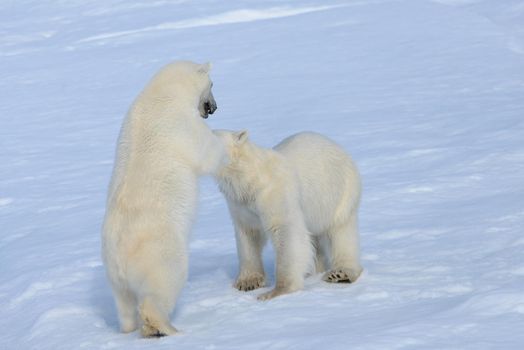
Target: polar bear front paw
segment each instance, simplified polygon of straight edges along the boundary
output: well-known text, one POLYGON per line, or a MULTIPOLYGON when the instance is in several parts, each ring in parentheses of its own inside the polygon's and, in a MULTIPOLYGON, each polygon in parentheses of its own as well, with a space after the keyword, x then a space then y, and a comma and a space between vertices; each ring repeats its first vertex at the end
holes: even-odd
POLYGON ((257 289, 265 286, 265 276, 260 274, 254 274, 244 277, 239 277, 236 282, 234 286, 237 289, 241 291, 249 291, 257 289))
POLYGON ((292 293, 297 291, 301 289, 302 288, 296 285, 286 285, 284 286, 276 286, 275 288, 268 292, 260 294, 257 298, 258 300, 263 301, 269 300, 279 296, 292 293))
POLYGON ((336 269, 327 272, 323 277, 324 281, 332 283, 352 283, 356 281, 360 275, 363 269, 336 269))
POLYGON ((275 288, 275 289, 272 290, 268 292, 260 294, 257 298, 258 300, 263 301, 269 300, 281 295, 288 293, 280 289, 275 288))

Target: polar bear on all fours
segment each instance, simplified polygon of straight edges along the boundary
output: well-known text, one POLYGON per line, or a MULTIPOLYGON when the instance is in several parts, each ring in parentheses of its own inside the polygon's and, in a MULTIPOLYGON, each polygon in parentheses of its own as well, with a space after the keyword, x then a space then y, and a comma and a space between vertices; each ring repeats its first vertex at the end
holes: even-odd
POLYGON ((123 124, 119 140, 114 169, 108 195, 107 206, 102 239, 103 258, 116 303, 121 328, 123 332, 131 332, 141 326, 142 335, 148 337, 174 334, 177 330, 170 324, 169 316, 187 276, 187 240, 197 202, 197 176, 214 172, 228 156, 222 143, 205 124, 204 119, 216 109, 208 73, 211 66, 182 61, 169 64, 156 74, 134 102, 123 124))
POLYGON ((357 218, 361 189, 359 174, 351 159, 342 148, 322 135, 309 132, 300 133, 287 138, 272 149, 266 149, 256 146, 248 140, 247 132, 234 132, 215 129, 214 133, 222 139, 229 153, 230 162, 216 173, 216 179, 227 200, 235 228, 240 267, 235 286, 241 290, 252 290, 266 285, 261 253, 267 236, 271 238, 276 255, 276 285, 274 289, 258 297, 263 300, 302 289, 305 275, 313 270, 312 262, 316 261, 316 272, 323 272, 330 266, 323 279, 329 282, 355 282, 363 270, 359 261, 359 238, 357 226, 357 218))

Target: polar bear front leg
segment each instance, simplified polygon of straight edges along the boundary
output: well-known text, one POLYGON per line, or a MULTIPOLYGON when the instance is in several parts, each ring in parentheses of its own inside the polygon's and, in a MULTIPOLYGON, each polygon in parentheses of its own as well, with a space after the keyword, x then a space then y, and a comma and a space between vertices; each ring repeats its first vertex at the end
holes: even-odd
POLYGON ((234 285, 235 288, 242 291, 248 291, 263 287, 265 286, 265 276, 262 258, 262 251, 267 239, 260 230, 253 228, 249 228, 235 221, 235 229, 237 248, 239 258, 240 268, 239 274, 234 285))
POLYGON ((293 225, 288 229, 284 228, 276 228, 270 231, 274 248, 276 255, 276 284, 274 289, 268 292, 262 294, 257 298, 260 300, 268 300, 281 295, 291 293, 299 290, 303 288, 304 278, 308 270, 309 263, 313 261, 312 254, 312 248, 307 229, 302 225, 293 225))

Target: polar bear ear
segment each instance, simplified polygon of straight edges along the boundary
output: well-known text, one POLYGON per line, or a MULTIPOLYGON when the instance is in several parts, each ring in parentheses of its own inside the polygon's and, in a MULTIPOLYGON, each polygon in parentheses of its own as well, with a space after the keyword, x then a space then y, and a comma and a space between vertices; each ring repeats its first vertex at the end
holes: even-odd
POLYGON ((209 62, 206 63, 202 64, 201 64, 198 70, 199 73, 206 74, 211 70, 212 66, 213 65, 209 62))
POLYGON ((246 142, 248 138, 249 134, 250 133, 246 130, 241 131, 237 132, 236 132, 234 136, 237 144, 242 144, 246 142))

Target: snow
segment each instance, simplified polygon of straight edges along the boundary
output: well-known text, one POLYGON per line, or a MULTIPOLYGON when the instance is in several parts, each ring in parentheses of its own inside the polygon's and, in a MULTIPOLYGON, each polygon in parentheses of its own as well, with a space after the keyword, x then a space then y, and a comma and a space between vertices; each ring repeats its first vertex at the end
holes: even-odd
MULTIPOLYGON (((472 0, 238 1, 57 1, 39 1, 0 2, 0 165, 0 309, 0 349, 320 349, 522 349, 524 343, 524 0, 472 0), (360 218, 364 275, 353 285, 330 285, 313 276, 306 281, 306 290, 264 302, 255 300, 261 290, 245 293, 231 288, 237 271, 236 247, 225 202, 211 179, 202 179, 199 214, 192 235, 189 278, 171 321, 183 334, 154 340, 119 333, 116 313, 100 257, 100 230, 117 134, 128 106, 154 72, 174 58, 213 62, 214 93, 220 109, 207 121, 212 128, 249 129, 252 140, 268 148, 292 133, 311 129, 333 138, 352 154, 362 173, 364 189, 360 218)), ((270 283, 274 281, 272 252, 269 248, 264 255, 270 283)))
POLYGON ((206 26, 212 26, 224 24, 240 23, 277 18, 292 16, 312 12, 336 8, 337 6, 318 6, 316 7, 294 8, 281 8, 277 7, 260 10, 254 10, 246 9, 231 11, 208 17, 191 19, 172 22, 163 23, 150 27, 140 29, 108 33, 82 39, 78 42, 87 42, 126 36, 148 32, 164 30, 172 30, 188 28, 192 28, 206 26))

